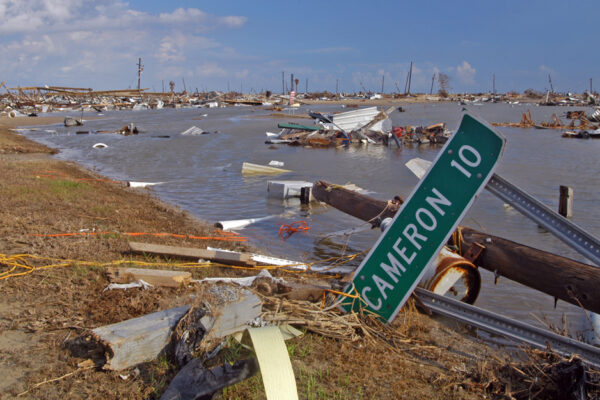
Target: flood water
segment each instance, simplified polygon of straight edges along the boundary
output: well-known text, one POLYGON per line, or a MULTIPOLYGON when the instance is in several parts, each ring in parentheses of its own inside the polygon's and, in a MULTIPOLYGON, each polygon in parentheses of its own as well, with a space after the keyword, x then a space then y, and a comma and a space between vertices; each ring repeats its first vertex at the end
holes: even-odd
MULTIPOLYGON (((179 207, 208 222, 274 216, 240 231, 252 245, 272 255, 302 261, 310 261, 363 251, 371 247, 381 232, 376 230, 359 233, 347 239, 339 237, 323 239, 328 233, 362 225, 361 221, 323 205, 300 206, 297 199, 285 201, 267 198, 267 181, 280 179, 314 181, 320 179, 339 184, 352 183, 372 192, 372 196, 386 200, 397 194, 407 198, 418 179, 403 165, 415 156, 433 161, 441 145, 414 145, 401 148, 370 145, 361 147, 317 149, 265 144, 265 131, 278 132, 277 123, 290 121, 313 124, 311 120, 267 117, 271 112, 259 107, 230 107, 211 109, 171 109, 104 113, 102 119, 86 121, 85 126, 69 128, 61 126, 39 127, 24 133, 29 137, 60 150, 58 158, 77 162, 113 179, 165 183, 150 189, 160 198, 179 207), (282 161, 291 172, 274 177, 265 176, 243 177, 240 172, 243 161, 265 165, 272 160, 282 161), (115 130, 130 122, 138 126, 144 133, 127 137, 110 134, 75 135, 76 130, 115 130), (295 233, 286 242, 278 237, 280 225, 305 220, 311 228, 307 233, 295 233), (187 137, 179 134, 192 126, 217 133, 187 137), (91 148, 99 141, 109 146, 104 149, 91 148)), ((558 130, 498 128, 507 137, 507 149, 496 172, 556 210, 558 206, 559 185, 568 185, 574 188, 574 222, 596 236, 600 235, 600 207, 595 207, 599 198, 600 140, 564 139, 558 130)), ((475 305, 540 326, 538 319, 546 318, 557 324, 565 314, 571 331, 582 331, 588 328, 583 312, 561 301, 554 309, 554 298, 502 278, 495 286, 492 274, 482 269, 483 287, 475 305)), ((460 224, 581 261, 586 261, 574 251, 485 190, 460 224)), ((425 125, 444 121, 451 130, 457 128, 463 106, 456 104, 416 104, 404 106, 406 112, 392 114, 393 125, 425 125)), ((569 110, 582 108, 497 104, 486 104, 479 106, 467 106, 469 111, 491 122, 519 122, 522 112, 530 110, 535 121, 548 121, 553 113, 561 115, 569 110)), ((348 111, 336 106, 310 106, 315 111, 348 111)))

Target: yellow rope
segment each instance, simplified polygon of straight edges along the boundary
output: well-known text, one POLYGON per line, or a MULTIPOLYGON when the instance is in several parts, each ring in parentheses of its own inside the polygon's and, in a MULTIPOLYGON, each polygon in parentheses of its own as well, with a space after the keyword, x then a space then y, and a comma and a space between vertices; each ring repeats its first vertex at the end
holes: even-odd
MULTIPOLYGON (((69 267, 70 266, 97 266, 101 267, 118 266, 125 264, 132 266, 152 267, 161 266, 167 266, 181 268, 206 268, 215 266, 236 269, 256 270, 256 267, 251 267, 221 264, 212 262, 201 263, 191 262, 183 263, 149 262, 123 259, 106 262, 98 262, 79 260, 50 258, 29 254, 22 254, 8 255, 0 253, 0 266, 7 266, 9 269, 0 273, 0 280, 27 275, 40 270, 69 267), (42 266, 29 265, 36 261, 50 263, 42 266)), ((356 253, 358 254, 346 255, 339 257, 334 257, 309 263, 297 263, 285 265, 268 265, 258 267, 261 269, 266 269, 270 270, 281 269, 286 272, 293 273, 302 273, 311 272, 310 267, 314 265, 335 260, 339 262, 334 266, 338 266, 353 260, 362 253, 356 253), (294 266, 307 265, 307 271, 286 269, 294 266)))

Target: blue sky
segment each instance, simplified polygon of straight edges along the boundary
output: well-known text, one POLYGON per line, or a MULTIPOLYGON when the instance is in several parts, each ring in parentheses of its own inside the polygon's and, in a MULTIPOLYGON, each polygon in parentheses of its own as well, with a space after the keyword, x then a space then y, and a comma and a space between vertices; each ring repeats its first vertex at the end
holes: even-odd
POLYGON ((226 90, 262 91, 266 89, 281 92, 281 72, 285 71, 287 83, 291 72, 300 80, 299 89, 304 90, 307 78, 309 90, 334 90, 338 79, 340 91, 359 91, 363 84, 368 90, 379 91, 385 75, 385 92, 396 91, 395 83, 403 90, 410 62, 414 62, 412 92, 429 92, 432 74, 439 72, 448 74, 452 92, 491 91, 493 73, 498 91, 546 90, 550 72, 555 90, 581 92, 589 88, 589 79, 593 78, 595 88, 600 86, 599 57, 595 43, 600 2, 596 1, 432 1, 409 2, 372 0, 368 1, 222 1, 18 0, 0 0, 0 78, 10 86, 55 85, 108 89, 137 87, 136 63, 139 56, 143 61, 142 86, 158 92, 172 80, 177 91, 182 89, 184 80, 188 90, 226 90))

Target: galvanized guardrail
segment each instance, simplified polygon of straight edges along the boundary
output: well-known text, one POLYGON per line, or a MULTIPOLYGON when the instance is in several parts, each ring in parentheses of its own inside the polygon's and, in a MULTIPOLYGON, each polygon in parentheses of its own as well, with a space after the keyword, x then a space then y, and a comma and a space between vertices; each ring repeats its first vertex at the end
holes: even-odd
POLYGON ((415 292, 422 303, 434 312, 495 334, 504 336, 520 342, 523 342, 541 349, 545 349, 549 346, 554 351, 564 356, 579 355, 583 361, 600 368, 600 348, 557 334, 545 329, 540 328, 515 320, 497 314, 444 296, 438 295, 421 288, 416 288, 415 292))

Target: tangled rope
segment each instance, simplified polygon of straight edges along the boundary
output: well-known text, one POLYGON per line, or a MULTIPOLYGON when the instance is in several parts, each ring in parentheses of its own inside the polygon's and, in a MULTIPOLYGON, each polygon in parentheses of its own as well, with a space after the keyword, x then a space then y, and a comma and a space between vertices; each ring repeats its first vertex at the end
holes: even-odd
POLYGON ((293 233, 301 231, 308 231, 310 228, 306 222, 307 221, 300 220, 288 225, 286 224, 281 225, 278 233, 279 237, 285 240, 290 237, 293 233))
MULTIPOLYGON (((212 262, 199 263, 195 262, 183 262, 179 263, 169 262, 148 262, 129 259, 115 260, 107 262, 99 262, 45 257, 29 254, 22 254, 8 255, 0 253, 0 267, 9 267, 6 271, 0 272, 0 280, 32 274, 37 271, 56 268, 63 268, 76 266, 91 267, 104 267, 125 265, 129 267, 135 266, 142 267, 152 267, 165 266, 177 268, 202 268, 217 267, 257 271, 256 267, 228 265, 212 262), (36 266, 32 264, 39 264, 45 262, 48 264, 36 266)), ((346 255, 338 257, 333 257, 308 263, 298 264, 295 263, 286 265, 261 265, 260 268, 270 270, 279 270, 293 274, 314 274, 310 267, 314 265, 335 261, 337 266, 355 259, 359 254, 346 255), (293 269, 299 265, 307 265, 307 270, 293 269)), ((322 279, 323 275, 319 274, 322 279)))

